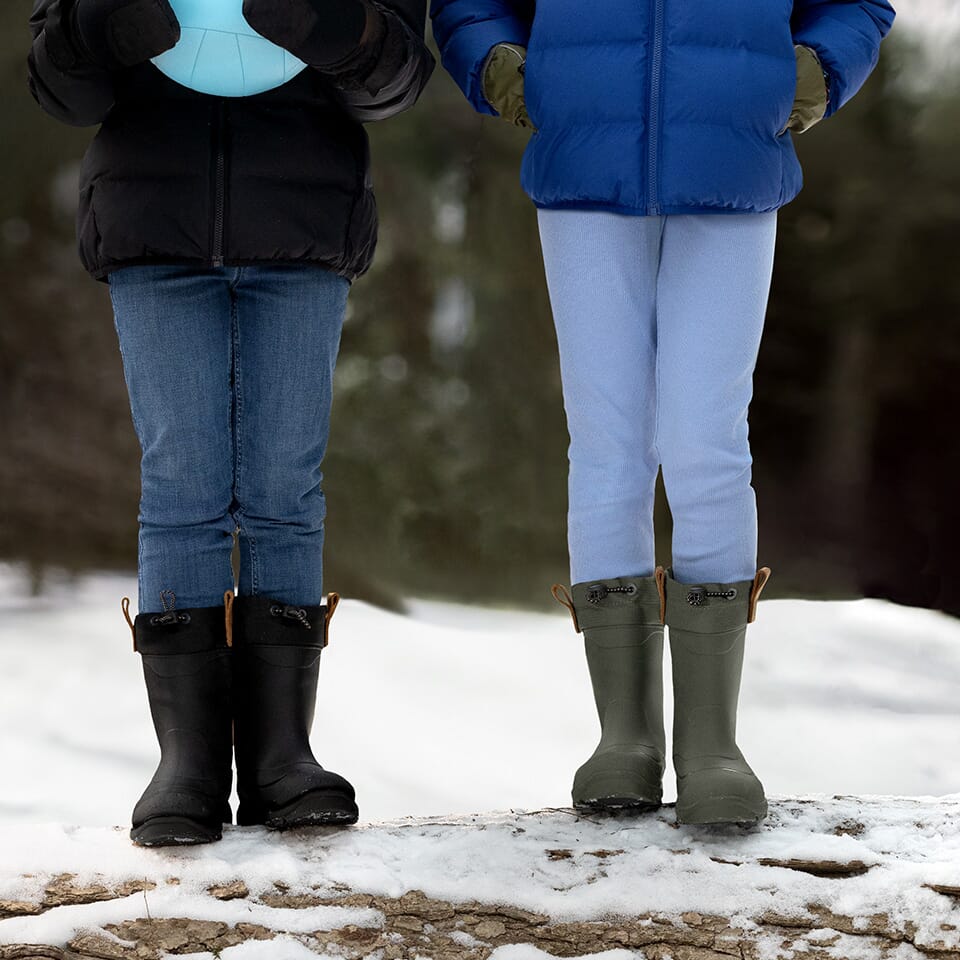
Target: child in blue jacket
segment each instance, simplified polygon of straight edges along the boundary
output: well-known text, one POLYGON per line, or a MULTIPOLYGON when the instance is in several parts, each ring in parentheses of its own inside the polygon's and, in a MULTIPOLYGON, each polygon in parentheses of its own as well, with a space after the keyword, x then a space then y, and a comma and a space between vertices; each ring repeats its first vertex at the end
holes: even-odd
POLYGON ((593 808, 649 808, 661 803, 665 748, 662 695, 663 624, 669 628, 675 701, 673 755, 677 776, 677 818, 684 823, 756 823, 766 815, 765 791, 735 743, 736 716, 746 628, 770 570, 757 567, 757 526, 747 416, 771 278, 778 209, 799 193, 802 176, 791 138, 842 107, 868 78, 895 14, 887 0, 617 0, 591 5, 562 0, 432 0, 433 25, 445 65, 476 109, 534 129, 523 163, 522 184, 538 208, 543 254, 557 332, 570 445, 568 533, 573 594, 554 588, 583 633, 602 731, 599 747, 573 780, 574 806, 593 808), (672 569, 655 569, 653 507, 657 470, 661 468, 674 521, 672 569))

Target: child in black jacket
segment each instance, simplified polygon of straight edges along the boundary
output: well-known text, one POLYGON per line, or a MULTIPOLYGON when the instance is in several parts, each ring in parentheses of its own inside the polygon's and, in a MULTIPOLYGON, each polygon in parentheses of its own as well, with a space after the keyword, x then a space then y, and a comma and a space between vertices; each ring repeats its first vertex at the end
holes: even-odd
POLYGON ((337 595, 322 603, 321 566, 325 509, 319 469, 327 441, 332 377, 350 282, 368 269, 376 240, 376 212, 363 122, 396 115, 416 101, 434 66, 424 43, 425 3, 413 0, 244 0, 243 15, 255 30, 309 66, 279 88, 246 98, 211 97, 180 86, 149 62, 178 43, 180 27, 168 0, 35 0, 29 68, 31 90, 44 110, 67 124, 101 126, 82 164, 78 226, 81 259, 92 276, 109 282, 134 422, 143 451, 139 555, 139 616, 131 623, 162 753, 158 771, 134 811, 132 839, 147 846, 209 842, 231 818, 232 755, 235 744, 240 802, 237 822, 275 827, 355 822, 358 815, 352 785, 317 764, 309 745, 320 658, 337 595), (230 559, 235 536, 242 556, 236 589, 230 559))

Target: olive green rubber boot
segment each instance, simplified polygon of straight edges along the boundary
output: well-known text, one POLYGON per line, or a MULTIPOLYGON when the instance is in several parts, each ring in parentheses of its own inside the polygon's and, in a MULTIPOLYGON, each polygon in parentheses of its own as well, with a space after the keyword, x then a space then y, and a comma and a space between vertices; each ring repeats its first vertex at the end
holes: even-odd
POLYGON ((561 587, 554 587, 554 595, 571 610, 576 630, 584 632, 586 654, 601 728, 601 739, 593 755, 576 772, 572 791, 573 807, 605 810, 657 808, 661 802, 665 752, 663 717, 663 633, 660 598, 654 577, 629 577, 575 584, 572 599, 561 587))
POLYGON ((771 572, 763 567, 752 581, 724 584, 681 585, 660 568, 656 574, 665 591, 666 621, 670 642, 674 695, 673 759, 677 775, 677 821, 684 824, 756 824, 767 815, 767 804, 762 784, 748 765, 736 743, 736 720, 747 624, 754 619, 757 599, 771 572))

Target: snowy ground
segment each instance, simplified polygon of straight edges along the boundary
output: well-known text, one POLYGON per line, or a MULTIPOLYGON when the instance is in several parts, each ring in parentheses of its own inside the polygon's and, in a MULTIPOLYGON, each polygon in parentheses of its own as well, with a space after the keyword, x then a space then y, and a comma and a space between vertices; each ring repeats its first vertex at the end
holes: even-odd
MULTIPOLYGON (((338 880, 394 896, 412 888, 445 898, 504 898, 561 916, 588 916, 620 910, 732 910, 774 890, 778 905, 801 904, 815 879, 799 873, 782 883, 744 869, 735 885, 712 879, 710 856, 744 863, 775 856, 861 859, 878 867, 866 877, 842 881, 847 910, 907 909, 931 924, 943 922, 944 897, 918 887, 903 906, 906 882, 960 884, 960 623, 944 615, 872 601, 832 603, 765 601, 749 635, 740 742, 772 795, 781 797, 765 829, 747 840, 678 834, 669 810, 639 823, 586 824, 564 814, 531 814, 521 842, 509 815, 443 840, 428 820, 373 824, 405 817, 443 817, 466 828, 477 811, 549 809, 568 805, 571 774, 594 747, 597 729, 582 650, 568 617, 414 602, 407 618, 346 600, 338 611, 324 658, 314 743, 320 760, 355 782, 364 826, 317 842, 234 828, 215 848, 160 855, 131 848, 125 834, 130 810, 158 759, 136 656, 118 606, 121 596, 136 594, 133 578, 101 576, 55 587, 39 599, 29 598, 15 569, 0 569, 0 900, 35 898, 48 878, 65 872, 117 881, 132 877, 182 878, 180 892, 158 889, 149 897, 151 916, 188 909, 226 922, 239 909, 190 892, 240 875, 252 889, 279 880, 303 887, 338 880), (590 858, 546 867, 531 880, 523 858, 545 847, 629 849, 595 882, 588 877, 590 858), (813 837, 825 819, 865 823, 862 836, 813 837), (926 796, 927 800, 829 800, 855 794, 926 796), (414 856, 399 857, 414 830, 414 856), (824 794, 816 803, 784 798, 824 794)), ((61 942, 79 925, 141 915, 143 896, 0 921, 0 942, 61 942)), ((250 944, 223 952, 224 960, 251 960, 267 947, 250 944)), ((496 960, 524 960, 541 956, 530 946, 495 953, 496 960)), ((288 960, 302 956, 295 944, 286 953, 261 953, 288 960)), ((298 919, 273 925, 296 935, 298 919)))
MULTIPOLYGON (((221 843, 209 848, 159 852, 132 848, 121 830, 0 827, 0 841, 14 873, 31 871, 32 879, 0 879, 0 900, 42 901, 48 877, 67 868, 82 881, 113 883, 134 877, 151 888, 107 902, 59 906, 37 915, 0 920, 0 943, 66 943, 80 930, 147 916, 261 925, 282 935, 271 943, 248 943, 218 952, 224 960, 296 960, 327 953, 302 947, 317 931, 383 927, 386 913, 370 907, 318 905, 294 910, 271 901, 279 884, 290 893, 333 899, 352 889, 394 899, 413 889, 444 903, 508 904, 561 922, 594 921, 610 915, 628 917, 722 917, 763 949, 758 956, 782 959, 784 937, 794 946, 829 943, 843 960, 876 960, 883 944, 900 960, 920 960, 925 949, 950 958, 960 957, 960 903, 942 890, 957 889, 960 854, 960 799, 934 801, 899 799, 864 801, 854 798, 776 801, 767 822, 755 833, 677 827, 669 809, 653 815, 583 820, 563 811, 397 821, 338 831, 305 832, 269 837, 263 828, 229 829, 221 843), (247 889, 238 899, 224 903, 208 893, 210 886, 231 884, 241 877, 247 889), (819 860, 854 867, 850 875, 816 876, 819 860), (887 936, 870 940, 866 928, 880 916, 887 936), (783 925, 770 914, 800 922, 783 925)), ((527 960, 547 956, 528 945, 502 944, 503 931, 490 926, 496 948, 490 960, 527 960)), ((643 958, 644 953, 622 950, 609 958, 643 958)), ((457 930, 462 942, 472 946, 477 939, 457 930)))
MULTIPOLYGON (((347 600, 339 607, 323 662, 314 742, 320 761, 354 781, 364 820, 567 805, 572 773, 593 749, 598 731, 580 639, 559 607, 556 615, 487 610, 416 601, 408 618, 347 600)), ((943 615, 874 601, 842 602, 765 601, 749 634, 740 725, 742 746, 771 794, 867 794, 940 795, 960 792, 960 622, 943 615)), ((124 825, 159 756, 146 705, 139 662, 120 612, 120 597, 135 594, 135 580, 103 576, 55 589, 38 601, 27 597, 12 570, 0 572, 0 823, 53 821, 79 825, 124 825)), ((669 771, 665 795, 674 795, 669 771)))

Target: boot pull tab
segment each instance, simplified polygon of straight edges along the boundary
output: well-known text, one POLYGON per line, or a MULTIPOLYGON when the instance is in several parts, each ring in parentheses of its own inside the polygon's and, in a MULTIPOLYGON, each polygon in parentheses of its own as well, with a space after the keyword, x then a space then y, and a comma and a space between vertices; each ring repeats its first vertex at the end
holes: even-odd
POLYGON ((769 579, 771 574, 771 569, 768 567, 762 567, 757 572, 752 585, 749 601, 749 606, 748 623, 754 622, 756 618, 757 605, 761 592, 769 579))
POLYGON ((327 602, 325 607, 323 637, 323 649, 329 644, 329 626, 340 600, 340 595, 334 592, 330 592, 327 596, 327 602))
POLYGON ((235 593, 231 590, 224 592, 225 628, 226 643, 228 648, 232 648, 233 644, 233 606, 235 599, 235 593))
POLYGON ((660 623, 665 625, 666 607, 666 582, 667 574, 665 569, 661 566, 657 566, 655 570, 655 580, 658 592, 660 605, 660 623))
POLYGON ((124 617, 131 631, 133 642, 133 649, 135 653, 137 651, 136 640, 136 635, 134 623, 130 615, 130 597, 122 597, 121 606, 124 617))
POLYGON ((579 624, 575 608, 571 597, 567 589, 560 584, 554 584, 551 589, 551 593, 556 601, 567 608, 570 612, 575 630, 578 634, 582 632, 579 624))

